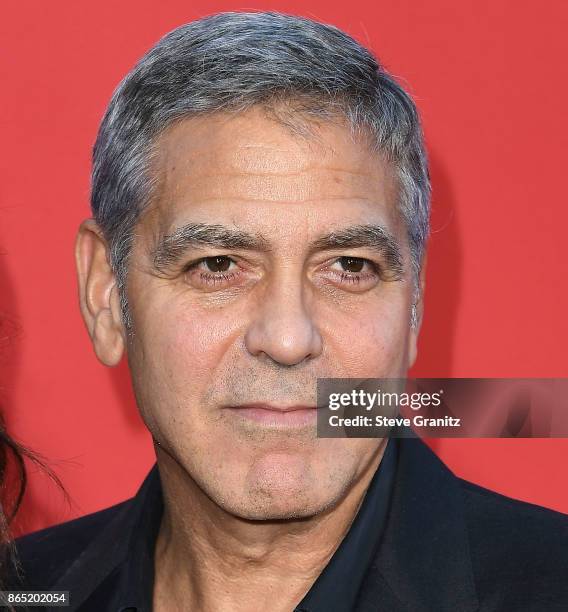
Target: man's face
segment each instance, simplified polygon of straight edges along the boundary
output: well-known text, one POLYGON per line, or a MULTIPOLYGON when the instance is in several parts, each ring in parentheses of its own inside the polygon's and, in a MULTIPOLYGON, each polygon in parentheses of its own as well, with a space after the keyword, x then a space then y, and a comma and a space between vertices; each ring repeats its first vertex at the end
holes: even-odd
POLYGON ((128 341, 128 358, 140 412, 162 451, 172 456, 215 503, 236 516, 259 519, 312 516, 337 503, 377 455, 379 439, 317 439, 315 428, 316 378, 320 377, 403 377, 415 356, 416 333, 409 327, 413 288, 406 229, 396 209, 397 189, 389 166, 338 123, 320 125, 313 136, 299 137, 255 108, 240 115, 219 115, 183 120, 159 138, 154 170, 159 181, 156 199, 136 227, 127 288, 134 333, 128 341))

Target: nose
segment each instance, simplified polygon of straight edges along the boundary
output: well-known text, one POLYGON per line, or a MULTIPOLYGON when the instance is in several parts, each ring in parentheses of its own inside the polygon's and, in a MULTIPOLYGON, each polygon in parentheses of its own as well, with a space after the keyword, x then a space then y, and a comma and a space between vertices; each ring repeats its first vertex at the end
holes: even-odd
POLYGON ((289 366, 298 364, 308 359, 316 357, 322 352, 322 338, 309 310, 306 306, 301 284, 291 282, 287 285, 273 286, 266 289, 255 310, 252 314, 251 322, 245 336, 245 344, 248 352, 254 356, 266 355, 274 361, 280 364, 289 366))

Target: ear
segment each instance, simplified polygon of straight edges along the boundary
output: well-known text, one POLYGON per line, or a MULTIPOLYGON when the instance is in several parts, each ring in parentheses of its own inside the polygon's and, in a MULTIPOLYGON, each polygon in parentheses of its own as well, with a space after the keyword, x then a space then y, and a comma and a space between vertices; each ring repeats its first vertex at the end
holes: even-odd
POLYGON ((114 366, 119 363, 124 352, 125 342, 125 333, 120 314, 120 305, 116 280, 109 262, 109 250, 100 228, 93 219, 86 219, 80 224, 75 245, 75 256, 79 290, 80 309, 98 359, 107 366, 114 366))
POLYGON ((413 299, 416 311, 416 322, 415 326, 411 328, 409 336, 409 344, 408 348, 409 360, 408 368, 411 368, 415 363, 417 356, 417 348, 418 338, 423 318, 424 304, 425 280, 426 273, 427 255, 424 254, 419 276, 418 290, 414 292, 413 299))

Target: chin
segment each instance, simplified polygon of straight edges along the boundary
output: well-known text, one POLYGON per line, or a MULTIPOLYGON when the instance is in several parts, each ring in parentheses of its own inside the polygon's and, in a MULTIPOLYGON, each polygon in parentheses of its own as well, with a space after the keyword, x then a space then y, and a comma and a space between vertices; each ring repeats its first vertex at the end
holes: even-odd
POLYGON ((347 475, 330 470, 312 455, 305 456, 301 453, 281 452, 266 453, 244 462, 233 473, 230 482, 224 480, 225 488, 218 480, 217 494, 224 490, 227 494, 218 496, 223 498, 225 509, 237 516, 252 520, 274 520, 307 518, 317 515, 333 505, 340 499, 344 489, 341 485, 347 475))
POLYGON ((259 521, 294 520, 308 519, 321 513, 332 504, 310 503, 298 503, 297 499, 271 501, 263 503, 262 500, 257 500, 245 502, 228 510, 234 515, 246 520, 259 521))
POLYGON ((309 486, 305 481, 292 482, 288 480, 288 482, 276 482, 270 483, 265 481, 259 482, 231 500, 226 500, 225 509, 234 515, 247 520, 280 520, 303 519, 315 516, 323 512, 330 507, 337 501, 336 497, 330 497, 330 491, 318 493, 313 486, 309 486))

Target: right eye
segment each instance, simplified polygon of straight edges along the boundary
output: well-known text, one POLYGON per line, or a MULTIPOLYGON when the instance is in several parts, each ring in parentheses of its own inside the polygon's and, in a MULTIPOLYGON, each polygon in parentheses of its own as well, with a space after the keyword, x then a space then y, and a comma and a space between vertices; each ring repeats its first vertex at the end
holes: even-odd
POLYGON ((233 262, 229 257, 225 256, 214 256, 212 257, 207 257, 201 260, 201 263, 206 267, 207 271, 215 273, 222 272, 228 272, 233 262))
POLYGON ((240 272, 239 268, 234 260, 227 256, 220 255, 205 257, 185 265, 184 272, 196 287, 205 289, 218 288, 224 288, 239 276, 240 272))

